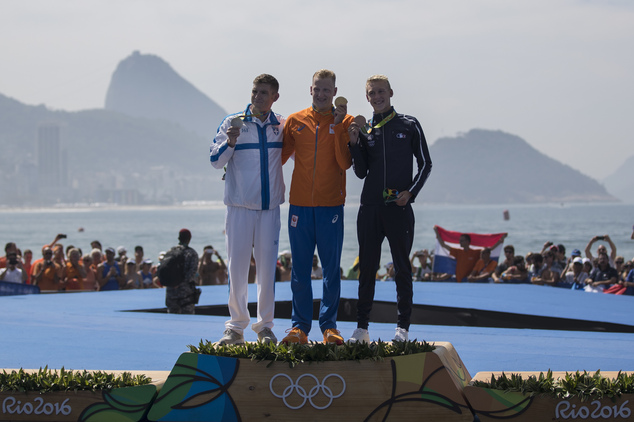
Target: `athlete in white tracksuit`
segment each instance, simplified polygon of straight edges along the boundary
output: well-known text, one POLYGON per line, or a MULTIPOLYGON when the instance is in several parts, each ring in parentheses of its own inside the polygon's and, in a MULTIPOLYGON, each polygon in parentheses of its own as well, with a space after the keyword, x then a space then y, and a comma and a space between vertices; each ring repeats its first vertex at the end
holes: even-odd
MULTIPOLYGON (((224 326, 242 335, 249 322, 247 281, 252 250, 256 261, 257 305, 257 322, 252 325, 254 332, 259 333, 265 328, 272 328, 274 315, 274 285, 280 229, 280 206, 284 201, 284 187, 281 158, 284 117, 269 110, 268 114, 257 114, 255 86, 251 104, 243 112, 227 116, 220 126, 210 150, 210 159, 213 167, 219 169, 226 167, 224 202, 227 206, 225 228, 228 259, 230 320, 224 326), (235 147, 231 147, 231 140, 227 133, 236 117, 244 119, 235 147)), ((259 109, 266 108, 260 105, 259 109)))

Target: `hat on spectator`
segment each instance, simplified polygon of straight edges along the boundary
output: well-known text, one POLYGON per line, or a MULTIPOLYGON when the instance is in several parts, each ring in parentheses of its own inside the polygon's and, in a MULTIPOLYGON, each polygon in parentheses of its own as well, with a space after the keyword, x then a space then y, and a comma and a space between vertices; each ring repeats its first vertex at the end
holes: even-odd
POLYGON ((128 259, 126 263, 128 265, 136 265, 136 263, 134 259, 128 259))
POLYGON ((581 256, 581 253, 579 249, 575 249, 571 252, 571 256, 579 256, 577 257, 581 256))
POLYGON ((583 264, 583 262, 584 262, 582 258, 578 257, 573 259, 573 264, 583 264))
POLYGON ((117 249, 117 253, 120 255, 127 252, 126 248, 123 246, 119 246, 117 249))
POLYGON ((114 248, 110 247, 106 248, 105 252, 109 252, 114 254, 115 252, 114 248))
POLYGON ((146 259, 142 261, 142 264, 150 264, 150 265, 154 262, 150 259, 146 259))

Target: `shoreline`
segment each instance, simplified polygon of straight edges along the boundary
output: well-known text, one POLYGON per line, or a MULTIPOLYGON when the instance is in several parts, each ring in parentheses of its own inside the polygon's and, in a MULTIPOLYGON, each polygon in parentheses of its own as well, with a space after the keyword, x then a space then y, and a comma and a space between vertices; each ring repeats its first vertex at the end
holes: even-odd
MULTIPOLYGON (((214 201, 184 201, 180 203, 165 205, 156 204, 136 205, 124 205, 113 203, 67 203, 50 206, 0 206, 0 213, 23 212, 33 213, 40 212, 78 212, 100 210, 123 210, 127 211, 142 210, 196 209, 221 209, 226 207, 222 200, 214 201)), ((556 208, 570 208, 588 206, 592 207, 609 206, 634 206, 634 202, 624 202, 620 201, 610 202, 555 202, 533 203, 479 204, 445 203, 433 203, 415 202, 412 207, 435 209, 456 209, 467 208, 476 209, 537 208, 541 207, 556 208)), ((356 200, 346 202, 345 207, 357 208, 361 205, 357 198, 356 200)), ((280 205, 281 208, 288 208, 288 201, 280 205)))

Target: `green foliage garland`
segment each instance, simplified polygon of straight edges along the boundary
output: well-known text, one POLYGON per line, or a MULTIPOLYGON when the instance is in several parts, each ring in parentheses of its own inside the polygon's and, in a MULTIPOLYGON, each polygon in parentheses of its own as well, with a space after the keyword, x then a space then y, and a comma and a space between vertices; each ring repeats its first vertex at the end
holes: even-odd
POLYGON ((66 370, 62 367, 59 372, 45 367, 34 373, 29 373, 21 369, 9 373, 4 370, 0 374, 0 392, 9 391, 14 392, 37 391, 41 393, 59 391, 83 391, 110 390, 117 388, 150 384, 152 380, 144 375, 133 375, 129 372, 125 372, 119 375, 98 371, 94 372, 66 370))
POLYGON ((560 399, 578 398, 582 401, 593 399, 601 399, 605 397, 612 399, 619 397, 623 394, 634 394, 634 373, 628 375, 619 371, 616 378, 612 379, 603 377, 599 371, 593 374, 586 372, 567 373, 564 377, 555 379, 550 369, 545 375, 542 371, 538 376, 532 375, 525 379, 519 374, 512 374, 508 376, 504 373, 498 377, 492 376, 490 382, 480 381, 475 381, 471 384, 476 387, 495 389, 507 392, 517 392, 531 396, 547 396, 560 399))
POLYGON ((370 343, 345 343, 339 346, 332 344, 327 344, 311 342, 307 345, 293 344, 284 345, 264 344, 259 342, 247 343, 243 345, 218 345, 209 341, 201 340, 198 346, 189 345, 190 352, 199 354, 248 359, 259 361, 271 361, 269 365, 275 362, 288 362, 292 368, 299 363, 305 363, 331 361, 355 361, 366 360, 379 361, 387 357, 393 357, 434 351, 435 347, 424 341, 388 342, 379 341, 370 343))

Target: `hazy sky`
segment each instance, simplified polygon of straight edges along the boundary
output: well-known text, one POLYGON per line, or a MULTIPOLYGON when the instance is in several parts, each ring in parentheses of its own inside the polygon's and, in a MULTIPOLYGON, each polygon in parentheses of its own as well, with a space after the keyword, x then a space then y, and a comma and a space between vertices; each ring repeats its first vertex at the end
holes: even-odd
POLYGON ((338 94, 349 98, 349 113, 370 116, 371 110, 364 97, 365 78, 378 72, 389 76, 395 93, 393 103, 398 111, 418 117, 430 142, 475 128, 499 130, 518 135, 545 154, 598 179, 608 176, 630 156, 634 131, 634 1, 626 0, 396 0, 244 1, 174 0, 0 0, 0 92, 28 104, 41 104, 68 111, 103 107, 107 87, 116 65, 135 50, 160 56, 185 78, 229 112, 241 110, 249 101, 252 78, 261 73, 272 73, 280 82, 280 98, 273 109, 285 115, 310 106, 309 87, 313 72, 328 67, 337 73, 338 94))

